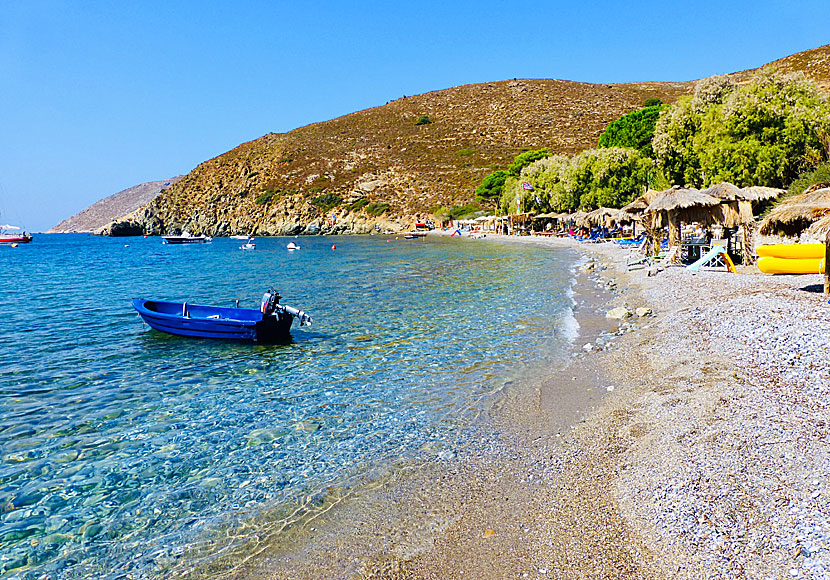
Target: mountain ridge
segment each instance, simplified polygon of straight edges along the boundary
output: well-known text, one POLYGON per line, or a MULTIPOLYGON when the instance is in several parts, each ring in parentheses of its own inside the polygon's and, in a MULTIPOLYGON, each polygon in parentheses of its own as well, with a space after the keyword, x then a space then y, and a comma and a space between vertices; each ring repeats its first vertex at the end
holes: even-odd
MULTIPOLYGON (((205 161, 161 195, 119 221, 123 231, 162 234, 185 230, 213 235, 244 233, 267 235, 292 235, 304 233, 367 233, 378 229, 400 231, 444 208, 469 204, 477 184, 493 170, 506 167, 520 151, 545 147, 555 153, 571 155, 594 146, 608 123, 643 106, 648 98, 657 98, 668 104, 694 91, 694 81, 602 84, 552 79, 515 79, 460 86, 399 98, 388 103, 283 133, 269 133, 205 161)), ((730 74, 741 83, 765 67, 787 72, 801 72, 830 92, 830 44, 782 58, 761 67, 730 74)))

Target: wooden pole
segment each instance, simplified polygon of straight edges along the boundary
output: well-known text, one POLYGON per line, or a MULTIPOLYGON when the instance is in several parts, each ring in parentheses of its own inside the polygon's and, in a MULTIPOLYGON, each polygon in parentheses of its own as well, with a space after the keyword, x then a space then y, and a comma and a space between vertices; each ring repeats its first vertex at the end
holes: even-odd
POLYGON ((825 241, 826 246, 825 251, 825 259, 824 264, 825 268, 824 281, 824 294, 826 295, 830 294, 830 267, 828 267, 828 263, 830 263, 830 231, 828 231, 825 241))

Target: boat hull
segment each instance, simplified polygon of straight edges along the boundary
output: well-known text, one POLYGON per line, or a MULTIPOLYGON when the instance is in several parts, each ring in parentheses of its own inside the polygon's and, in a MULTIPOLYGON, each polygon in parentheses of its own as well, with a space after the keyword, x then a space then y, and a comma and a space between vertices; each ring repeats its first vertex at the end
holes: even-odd
POLYGON ((772 244, 770 245, 761 245, 756 248, 756 252, 759 257, 768 257, 794 259, 813 258, 824 258, 826 250, 825 244, 772 244))
POLYGON ((162 236, 163 240, 162 241, 163 244, 181 244, 204 243, 212 242, 212 238, 205 236, 162 236))
POLYGON ((765 256, 758 259, 757 266, 761 272, 769 274, 823 274, 825 270, 824 258, 782 258, 769 256, 765 256))
POLYGON ((290 329, 295 316, 279 311, 264 318, 259 310, 242 308, 228 308, 184 303, 133 299, 133 306, 144 321, 153 329, 175 335, 188 337, 263 342, 276 342, 290 339, 290 329))
POLYGON ((28 243, 32 241, 32 236, 26 235, 0 235, 0 244, 21 243, 28 243))

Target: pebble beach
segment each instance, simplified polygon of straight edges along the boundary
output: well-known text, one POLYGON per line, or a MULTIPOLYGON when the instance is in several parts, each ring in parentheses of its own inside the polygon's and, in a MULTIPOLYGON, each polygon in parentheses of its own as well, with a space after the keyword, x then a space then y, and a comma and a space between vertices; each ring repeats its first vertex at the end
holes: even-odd
POLYGON ((580 244, 571 240, 536 238, 496 238, 508 243, 563 245, 577 248, 586 256, 580 279, 596 291, 577 312, 582 328, 569 364, 551 377, 540 377, 535 389, 505 394, 488 419, 490 429, 477 444, 425 465, 413 466, 356 493, 315 521, 297 525, 292 542, 261 546, 255 558, 226 572, 228 577, 265 578, 758 578, 830 578, 830 453, 830 321, 820 275, 766 276, 747 266, 734 275, 721 269, 695 272, 672 266, 650 277, 645 270, 625 272, 629 251, 612 244, 580 244), (621 319, 603 316, 614 309, 621 319))

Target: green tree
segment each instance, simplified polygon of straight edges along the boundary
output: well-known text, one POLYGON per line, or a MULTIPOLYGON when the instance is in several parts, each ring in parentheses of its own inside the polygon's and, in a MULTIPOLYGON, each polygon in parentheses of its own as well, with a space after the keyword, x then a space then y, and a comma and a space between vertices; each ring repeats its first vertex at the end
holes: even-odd
POLYGON ((721 181, 728 181, 740 186, 752 185, 785 186, 800 174, 815 168, 828 160, 830 139, 830 104, 827 97, 811 82, 799 76, 783 76, 762 71, 748 85, 738 86, 726 77, 715 77, 699 82, 692 99, 683 99, 675 106, 662 111, 655 128, 653 146, 659 166, 673 183, 704 186, 721 181))
POLYGON ((501 195, 505 181, 510 174, 507 170, 499 170, 485 177, 480 185, 475 189, 476 201, 483 202, 498 199, 501 195))
POLYGON ((552 154, 545 148, 537 150, 532 150, 526 151, 516 156, 508 168, 511 175, 518 176, 523 168, 540 159, 542 159, 550 156, 552 154))
POLYGON ((598 143, 598 148, 619 147, 626 147, 636 149, 645 156, 654 157, 652 142, 656 123, 662 109, 661 105, 647 107, 625 115, 619 119, 610 123, 606 129, 600 136, 598 143))

